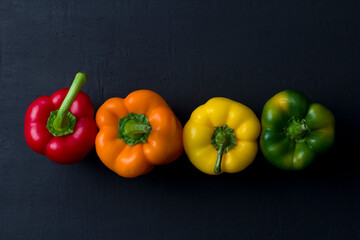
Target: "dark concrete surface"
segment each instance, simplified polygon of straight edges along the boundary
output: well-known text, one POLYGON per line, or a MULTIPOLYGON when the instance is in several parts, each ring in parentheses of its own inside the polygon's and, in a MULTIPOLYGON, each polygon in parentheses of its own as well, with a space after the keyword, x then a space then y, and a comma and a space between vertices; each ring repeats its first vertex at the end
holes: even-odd
POLYGON ((360 239, 359 111, 360 107, 360 1, 298 1, 294 0, 278 1, 172 1, 112 1, 80 0, 76 1, 2 0, 0 6, 0 239, 360 239), (87 72, 89 79, 82 89, 91 97, 96 110, 109 97, 123 97, 136 89, 151 89, 163 96, 184 125, 193 110, 213 96, 227 97, 243 103, 252 108, 259 118, 265 101, 283 89, 291 88, 303 91, 312 101, 322 103, 334 112, 337 122, 336 143, 329 153, 319 158, 308 168, 300 172, 286 172, 278 170, 268 164, 260 152, 251 166, 241 173, 210 176, 201 173, 192 166, 185 154, 175 162, 157 168, 147 175, 132 179, 125 179, 108 170, 98 158, 94 150, 79 164, 64 166, 53 163, 44 156, 35 153, 27 146, 23 134, 23 120, 28 105, 39 96, 48 95, 71 84, 74 76, 79 71, 87 72))

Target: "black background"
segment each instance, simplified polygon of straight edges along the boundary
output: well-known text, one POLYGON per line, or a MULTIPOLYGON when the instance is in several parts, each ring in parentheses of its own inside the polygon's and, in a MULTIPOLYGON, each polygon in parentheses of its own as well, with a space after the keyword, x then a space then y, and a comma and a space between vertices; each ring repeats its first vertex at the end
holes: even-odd
POLYGON ((297 1, 293 0, 275 1, 155 1, 93 1, 55 1, 1 0, 0 5, 0 204, 0 239, 205 239, 360 239, 359 123, 360 47, 360 1, 297 1), (260 117, 263 104, 277 92, 289 88, 302 90, 312 101, 322 103, 334 112, 337 122, 336 143, 329 153, 319 158, 308 168, 300 172, 281 171, 268 164, 260 151, 253 164, 244 171, 237 174, 205 175, 194 168, 185 155, 169 165, 157 167, 147 175, 132 179, 125 179, 108 170, 98 158, 94 149, 82 163, 69 166, 59 165, 32 151, 26 144, 23 134, 23 121, 26 110, 32 101, 43 95, 50 95, 58 89, 69 87, 75 74, 80 71, 87 73, 90 79, 81 89, 91 97, 96 110, 109 97, 124 97, 136 89, 151 89, 163 96, 184 125, 192 111, 213 96, 223 96, 246 104, 260 117))

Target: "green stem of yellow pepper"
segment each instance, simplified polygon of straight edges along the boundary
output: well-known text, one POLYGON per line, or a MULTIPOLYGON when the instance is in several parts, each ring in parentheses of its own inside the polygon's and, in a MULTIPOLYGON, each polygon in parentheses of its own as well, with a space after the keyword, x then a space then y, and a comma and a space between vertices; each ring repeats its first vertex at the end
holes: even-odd
POLYGON ((215 174, 216 173, 221 173, 221 163, 223 154, 224 154, 236 145, 236 139, 234 131, 232 128, 228 128, 227 125, 222 125, 224 126, 214 128, 214 132, 212 136, 211 143, 215 148, 218 151, 217 158, 214 169, 215 174))
POLYGON ((221 162, 224 151, 223 150, 224 148, 222 143, 220 146, 220 149, 218 151, 217 158, 214 170, 215 173, 221 173, 221 162))

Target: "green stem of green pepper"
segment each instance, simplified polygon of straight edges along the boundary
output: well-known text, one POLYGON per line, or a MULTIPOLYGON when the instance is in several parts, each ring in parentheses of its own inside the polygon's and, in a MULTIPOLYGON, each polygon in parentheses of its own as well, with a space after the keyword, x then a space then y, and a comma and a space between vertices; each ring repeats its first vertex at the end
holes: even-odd
POLYGON ((294 117, 290 118, 287 125, 284 129, 284 130, 286 134, 291 140, 300 141, 304 138, 309 131, 309 129, 304 119, 299 120, 294 117))

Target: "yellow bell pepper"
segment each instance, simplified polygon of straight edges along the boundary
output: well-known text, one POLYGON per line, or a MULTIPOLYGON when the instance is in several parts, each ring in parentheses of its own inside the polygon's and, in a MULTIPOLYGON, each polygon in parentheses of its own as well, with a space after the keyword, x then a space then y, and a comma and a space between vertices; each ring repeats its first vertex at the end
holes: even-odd
POLYGON ((184 149, 189 159, 196 168, 205 173, 215 175, 222 172, 235 173, 244 169, 253 162, 258 150, 257 138, 259 137, 261 129, 259 120, 251 109, 240 103, 226 98, 216 97, 210 100, 193 111, 189 120, 184 127, 183 134, 184 149))

